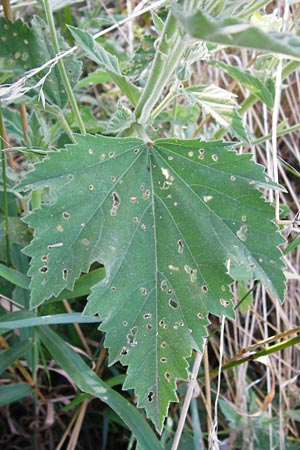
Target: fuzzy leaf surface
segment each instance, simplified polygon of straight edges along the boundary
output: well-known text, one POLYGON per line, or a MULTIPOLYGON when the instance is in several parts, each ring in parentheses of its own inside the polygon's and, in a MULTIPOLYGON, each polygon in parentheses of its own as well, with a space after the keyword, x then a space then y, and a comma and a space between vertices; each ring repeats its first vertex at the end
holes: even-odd
POLYGON ((232 47, 243 47, 275 53, 298 59, 300 58, 300 37, 292 33, 272 31, 267 33, 263 29, 241 20, 233 17, 224 17, 217 19, 200 10, 194 10, 189 13, 185 13, 180 7, 174 4, 173 11, 179 21, 187 32, 194 37, 206 41, 232 47))
POLYGON ((213 118, 223 127, 240 140, 244 142, 249 143, 248 135, 243 124, 242 119, 238 112, 239 107, 235 100, 235 95, 228 91, 211 84, 210 86, 191 86, 186 88, 184 92, 186 97, 194 104, 198 104, 205 109, 206 113, 210 113, 213 118))
POLYGON ((72 289, 76 278, 96 261, 105 265, 106 277, 93 286, 85 311, 87 315, 99 314, 102 321, 101 329, 107 333, 105 344, 109 349, 111 364, 118 360, 128 367, 124 389, 134 388, 138 399, 138 406, 144 407, 157 429, 161 431, 170 401, 176 401, 176 379, 188 379, 187 360, 193 348, 201 351, 209 313, 234 317, 231 299, 229 266, 244 266, 248 268, 249 278, 261 279, 275 297, 282 299, 285 285, 280 252, 278 246, 283 240, 272 221, 274 209, 262 199, 257 187, 273 185, 266 180, 262 167, 251 161, 249 155, 238 155, 230 149, 230 144, 220 141, 181 140, 163 139, 148 143, 136 138, 114 138, 87 135, 77 137, 77 144, 68 145, 66 150, 52 153, 30 173, 22 183, 19 189, 30 189, 48 185, 53 202, 34 211, 26 217, 26 222, 35 229, 34 239, 25 252, 32 257, 30 272, 32 292, 31 304, 36 307, 49 297, 58 295, 65 288, 72 289))

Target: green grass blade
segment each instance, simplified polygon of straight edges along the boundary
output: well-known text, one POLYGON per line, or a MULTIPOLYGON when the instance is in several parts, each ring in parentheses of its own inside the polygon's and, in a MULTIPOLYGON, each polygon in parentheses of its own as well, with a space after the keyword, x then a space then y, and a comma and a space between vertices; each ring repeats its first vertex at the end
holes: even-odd
POLYGON ((144 450, 161 450, 162 448, 157 438, 146 421, 134 406, 132 405, 119 394, 110 388, 87 366, 79 355, 70 347, 55 333, 48 327, 39 328, 39 333, 41 340, 57 363, 70 375, 80 390, 97 397, 102 401, 109 405, 128 426, 135 435, 139 443, 140 448, 144 450))
POLYGON ((90 317, 82 316, 81 313, 65 313, 59 314, 42 316, 2 322, 0 324, 0 331, 4 329, 25 328, 34 326, 38 326, 58 324, 79 323, 98 323, 102 321, 97 317, 90 317))
MULTIPOLYGON (((28 341, 24 341, 15 345, 9 349, 7 350, 1 351, 0 356, 1 354, 0 363, 0 373, 2 373, 16 360, 23 356, 32 346, 32 342, 28 341)), ((1 399, 1 394, 0 397, 1 399)))
POLYGON ((32 391, 31 387, 27 384, 11 384, 9 385, 0 387, 0 404, 1 406, 6 405, 19 400, 23 398, 32 393, 32 391))
POLYGON ((17 271, 4 265, 5 264, 0 264, 0 276, 2 277, 13 284, 27 290, 29 289, 29 282, 30 282, 29 278, 20 272, 17 271))

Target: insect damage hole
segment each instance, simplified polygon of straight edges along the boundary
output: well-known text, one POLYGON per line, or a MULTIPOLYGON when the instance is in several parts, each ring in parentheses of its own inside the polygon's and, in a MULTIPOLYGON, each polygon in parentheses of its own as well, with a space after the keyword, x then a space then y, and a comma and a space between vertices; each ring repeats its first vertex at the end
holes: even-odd
POLYGON ((71 217, 69 212, 65 211, 62 213, 64 219, 67 220, 71 218, 69 217, 71 217))
POLYGON ((184 250, 184 243, 182 239, 179 239, 177 242, 178 249, 178 253, 182 254, 184 250))
POLYGON ((170 382, 171 378, 171 374, 169 372, 165 372, 164 376, 167 381, 170 382))
POLYGON ((64 268, 62 272, 62 276, 63 280, 67 280, 68 276, 68 270, 64 268))
POLYGON ((48 267, 46 266, 42 266, 39 270, 39 272, 43 273, 47 273, 48 269, 48 267))
POLYGON ((128 354, 128 350, 125 346, 123 347, 122 348, 120 354, 122 356, 124 356, 128 354))
POLYGON ((174 309, 177 309, 178 308, 178 304, 177 301, 171 298, 169 300, 169 306, 174 309))
POLYGON ((148 402, 152 403, 150 402, 152 402, 154 397, 154 393, 153 391, 149 391, 147 397, 148 402))

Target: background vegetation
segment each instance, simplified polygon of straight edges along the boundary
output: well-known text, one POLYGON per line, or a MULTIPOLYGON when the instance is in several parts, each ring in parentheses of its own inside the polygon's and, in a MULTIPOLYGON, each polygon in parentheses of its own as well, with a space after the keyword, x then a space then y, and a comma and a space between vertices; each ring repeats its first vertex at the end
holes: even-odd
MULTIPOLYGON (((157 103, 147 108, 136 100, 147 82, 154 57, 161 50, 159 41, 168 13, 167 2, 101 1, 65 1, 10 2, 2 0, 0 23, 0 75, 2 170, 0 201, 0 340, 2 348, 0 362, 0 447, 7 449, 132 449, 180 448, 185 449, 298 449, 300 444, 299 341, 299 160, 299 100, 300 90, 298 41, 281 46, 274 33, 269 47, 267 41, 250 46, 256 36, 241 35, 243 49, 224 45, 231 32, 221 33, 224 18, 228 16, 252 23, 265 32, 290 32, 297 40, 299 25, 299 5, 297 1, 221 1, 183 2, 187 8, 194 3, 216 21, 216 29, 211 25, 211 42, 203 43, 202 28, 182 23, 198 41, 189 46, 171 74, 157 103), (283 304, 261 283, 251 278, 245 266, 237 266, 230 274, 235 281, 232 285, 236 317, 234 321, 211 315, 203 353, 195 352, 190 360, 191 382, 178 382, 179 403, 171 403, 161 434, 157 434, 147 420, 144 411, 136 408, 137 399, 133 390, 122 390, 127 369, 118 362, 109 366, 104 332, 97 330, 100 318, 81 315, 91 288, 105 276, 104 268, 96 262, 82 272, 73 289, 51 294, 43 305, 38 296, 30 300, 29 257, 22 250, 32 241, 33 229, 24 223, 23 218, 29 211, 51 203, 51 192, 43 186, 25 189, 24 176, 50 152, 76 142, 76 132, 110 136, 138 136, 147 139, 166 138, 234 141, 238 154, 252 153, 253 159, 265 167, 269 177, 283 186, 285 190, 264 189, 265 198, 275 205, 274 218, 279 204, 277 222, 286 241, 283 246, 287 287, 283 304), (93 47, 93 40, 77 27, 95 37, 100 47, 93 47), (69 54, 56 58, 70 48, 69 54)), ((82 201, 78 189, 74 194, 74 203, 82 201)), ((177 28, 173 42, 183 40, 177 28)), ((118 210, 118 197, 113 204, 118 210)))

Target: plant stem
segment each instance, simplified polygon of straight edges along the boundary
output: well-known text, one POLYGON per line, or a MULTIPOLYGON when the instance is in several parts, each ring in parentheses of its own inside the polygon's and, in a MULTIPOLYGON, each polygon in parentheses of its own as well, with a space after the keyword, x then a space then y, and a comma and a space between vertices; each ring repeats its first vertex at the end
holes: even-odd
POLYGON ((7 265, 10 266, 11 264, 10 246, 9 233, 9 224, 8 201, 7 189, 6 168, 6 155, 4 150, 5 148, 5 144, 3 136, 4 136, 4 124, 2 114, 1 100, 0 102, 0 139, 1 143, 0 145, 1 153, 2 175, 3 185, 4 207, 4 213, 5 217, 4 226, 6 250, 6 255, 7 265))
POLYGON ((188 44, 187 40, 182 36, 180 27, 176 18, 169 12, 155 56, 149 77, 136 107, 135 112, 138 124, 145 125, 153 109, 179 62, 188 44))
POLYGON ((171 450, 177 450, 182 433, 189 407, 194 391, 195 387, 197 384, 197 376, 201 362, 203 353, 197 352, 196 355, 193 368, 190 379, 187 392, 184 401, 180 418, 175 435, 171 450))
MULTIPOLYGON (((81 133, 86 134, 85 126, 82 120, 78 106, 71 86, 69 81, 63 61, 60 58, 57 63, 63 83, 67 93, 69 100, 71 104, 74 115, 81 133)), ((60 54, 60 50, 56 30, 53 16, 49 0, 43 0, 47 20, 50 30, 51 37, 54 48, 56 54, 60 54)))

